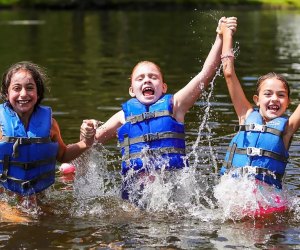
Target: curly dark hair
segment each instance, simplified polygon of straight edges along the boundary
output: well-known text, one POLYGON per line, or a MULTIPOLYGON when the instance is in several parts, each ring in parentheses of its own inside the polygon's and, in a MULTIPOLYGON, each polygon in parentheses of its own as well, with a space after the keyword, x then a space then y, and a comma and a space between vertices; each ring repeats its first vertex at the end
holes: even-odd
POLYGON ((3 75, 2 77, 1 92, 1 97, 3 101, 7 101, 8 89, 10 85, 11 81, 13 75, 20 70, 25 70, 29 72, 34 80, 36 84, 37 90, 38 99, 36 104, 35 107, 40 104, 44 97, 45 87, 46 82, 48 79, 44 69, 43 69, 39 66, 31 62, 27 61, 23 61, 12 65, 7 70, 3 75))

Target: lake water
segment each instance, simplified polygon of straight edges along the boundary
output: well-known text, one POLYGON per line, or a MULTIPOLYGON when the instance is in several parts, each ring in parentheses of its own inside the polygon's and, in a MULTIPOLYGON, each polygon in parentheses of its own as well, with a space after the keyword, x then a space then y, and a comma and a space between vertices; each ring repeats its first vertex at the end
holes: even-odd
MULTIPOLYGON (((201 68, 214 39, 217 20, 222 16, 238 16, 238 31, 235 36, 237 52, 236 70, 248 97, 253 95, 257 77, 271 71, 284 74, 288 80, 292 91, 292 101, 287 114, 291 113, 299 103, 300 91, 300 11, 204 11, 200 10, 180 11, 89 11, 85 12, 45 11, 4 11, 0 12, 1 41, 0 46, 0 72, 4 71, 9 65, 18 61, 29 60, 45 67, 51 80, 49 93, 43 103, 52 107, 66 144, 74 142, 79 138, 79 128, 83 119, 92 118, 105 121, 120 108, 120 104, 128 99, 129 76, 134 65, 141 60, 152 60, 161 66, 169 93, 174 93, 187 83, 201 68)), ((167 173, 156 173, 155 182, 150 186, 142 200, 144 209, 140 209, 120 199, 120 154, 115 140, 105 146, 97 145, 73 163, 80 169, 89 169, 83 176, 76 175, 75 180, 64 178, 57 174, 56 184, 47 192, 40 205, 30 212, 31 223, 16 223, 0 222, 0 246, 6 249, 117 249, 125 248, 156 249, 299 249, 300 245, 300 133, 295 134, 290 150, 291 157, 286 171, 285 186, 289 196, 290 211, 265 218, 238 220, 226 217, 223 210, 217 204, 212 192, 219 179, 215 169, 220 166, 227 146, 233 133, 233 125, 237 124, 237 119, 229 98, 224 78, 221 73, 216 76, 210 88, 186 116, 187 143, 191 165, 189 170, 170 177, 167 173)))

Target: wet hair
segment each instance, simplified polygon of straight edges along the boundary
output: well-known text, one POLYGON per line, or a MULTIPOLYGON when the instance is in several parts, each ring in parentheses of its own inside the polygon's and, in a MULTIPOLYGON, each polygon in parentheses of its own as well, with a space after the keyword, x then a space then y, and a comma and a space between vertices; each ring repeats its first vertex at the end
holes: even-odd
POLYGON ((7 101, 8 89, 10 85, 11 81, 12 78, 14 74, 21 70, 24 70, 30 73, 32 77, 35 82, 37 89, 37 93, 38 97, 37 104, 36 102, 35 107, 40 104, 44 97, 45 87, 46 82, 48 79, 44 70, 39 66, 31 62, 25 61, 21 62, 19 62, 9 67, 2 77, 1 92, 1 97, 3 101, 7 101))
POLYGON ((259 77, 256 86, 256 93, 258 96, 260 89, 260 87, 263 81, 267 80, 265 79, 270 79, 274 78, 280 81, 284 84, 286 88, 288 93, 288 97, 290 97, 290 88, 288 83, 286 79, 283 75, 274 73, 275 72, 271 72, 269 73, 268 73, 259 77))
POLYGON ((146 61, 141 61, 136 64, 133 69, 131 75, 130 79, 132 80, 132 76, 137 67, 143 64, 151 64, 155 66, 160 73, 162 78, 163 83, 164 82, 163 75, 160 67, 155 63, 151 61, 148 61, 144 60, 146 61))

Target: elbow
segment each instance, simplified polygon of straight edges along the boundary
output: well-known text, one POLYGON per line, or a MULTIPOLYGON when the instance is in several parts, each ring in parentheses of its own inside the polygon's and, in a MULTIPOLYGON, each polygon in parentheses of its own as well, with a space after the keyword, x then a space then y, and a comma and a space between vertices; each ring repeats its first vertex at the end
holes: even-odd
POLYGON ((232 65, 229 65, 225 63, 223 65, 223 73, 225 78, 227 79, 231 79, 234 75, 235 74, 234 69, 232 65))

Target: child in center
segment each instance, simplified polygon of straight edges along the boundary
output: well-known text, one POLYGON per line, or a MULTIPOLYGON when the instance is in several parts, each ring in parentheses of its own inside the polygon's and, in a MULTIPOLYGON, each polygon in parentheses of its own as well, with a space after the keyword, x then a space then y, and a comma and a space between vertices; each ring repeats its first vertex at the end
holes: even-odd
MULTIPOLYGON (((157 64, 149 61, 143 61, 138 63, 133 69, 131 76, 131 85, 129 88, 129 93, 132 98, 122 105, 122 110, 118 112, 114 115, 105 123, 101 127, 97 128, 95 140, 101 143, 105 143, 118 135, 122 156, 122 172, 123 176, 127 175, 129 171, 136 173, 147 172, 147 167, 161 168, 162 162, 167 162, 165 169, 178 169, 182 168, 186 165, 184 160, 185 150, 184 117, 188 110, 192 107, 203 91, 209 84, 216 72, 220 64, 220 57, 222 46, 222 36, 218 33, 214 43, 200 73, 199 73, 183 88, 173 95, 167 93, 167 84, 164 82, 161 70, 157 64), (149 159, 148 156, 152 156, 151 164, 146 164, 145 159, 149 159)), ((221 30, 221 26, 225 26, 235 32, 237 24, 236 17, 220 18, 217 31, 221 30)), ((124 181, 122 197, 128 200, 128 182, 124 181)), ((88 120, 85 125, 90 127, 94 120, 88 120)), ((80 133, 84 137, 87 135, 80 133)))

